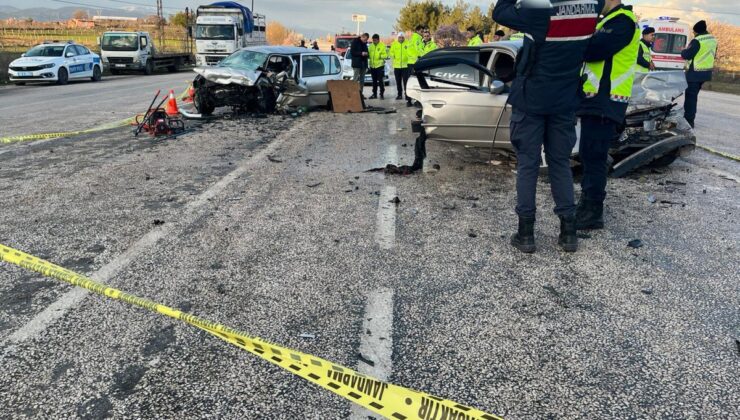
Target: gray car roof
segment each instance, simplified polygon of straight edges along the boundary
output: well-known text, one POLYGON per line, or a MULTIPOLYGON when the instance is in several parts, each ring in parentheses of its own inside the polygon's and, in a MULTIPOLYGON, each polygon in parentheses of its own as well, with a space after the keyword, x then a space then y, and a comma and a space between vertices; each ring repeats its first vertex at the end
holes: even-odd
POLYGON ((309 53, 315 53, 319 51, 299 47, 283 46, 253 46, 251 47, 247 47, 240 49, 243 51, 253 51, 268 54, 284 54, 288 55, 292 54, 309 53))

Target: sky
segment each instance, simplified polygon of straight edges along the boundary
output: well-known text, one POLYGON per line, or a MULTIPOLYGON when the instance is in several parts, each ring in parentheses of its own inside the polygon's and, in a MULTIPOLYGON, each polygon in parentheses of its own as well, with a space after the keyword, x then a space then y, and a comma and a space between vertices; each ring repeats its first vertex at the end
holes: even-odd
MULTIPOLYGON (((266 15, 268 20, 276 20, 311 37, 320 36, 345 30, 352 31, 356 30, 356 24, 351 21, 352 14, 366 14, 368 21, 362 25, 363 31, 374 32, 387 35, 392 31, 399 11, 407 0, 254 0, 255 12, 266 15)), ((740 26, 740 8, 737 0, 625 0, 625 4, 634 4, 636 10, 642 17, 675 16, 692 24, 699 19, 718 19, 740 26)), ((59 8, 75 5, 51 0, 0 0, 0 5, 8 5, 20 8, 37 7, 59 8)), ((67 0, 65 1, 91 4, 113 8, 127 7, 127 3, 147 4, 156 5, 156 0, 67 0)), ((187 6, 192 8, 202 4, 210 3, 210 0, 164 0, 165 14, 172 13, 187 6)), ((492 1, 476 0, 468 0, 469 4, 479 6, 486 11, 492 1)), ((242 0, 242 5, 251 6, 251 0, 242 0)), ((453 5, 455 0, 448 0, 442 3, 453 5)))

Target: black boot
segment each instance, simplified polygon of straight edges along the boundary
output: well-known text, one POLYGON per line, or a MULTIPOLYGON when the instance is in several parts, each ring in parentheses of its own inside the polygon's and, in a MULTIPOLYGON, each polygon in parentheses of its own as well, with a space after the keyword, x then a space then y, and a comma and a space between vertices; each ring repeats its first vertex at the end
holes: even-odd
POLYGON ((590 230, 603 229, 604 225, 603 214, 603 201, 595 200, 590 200, 582 196, 578 204, 576 215, 576 228, 579 230, 590 230))
POLYGON ((367 99, 377 99, 377 95, 374 93, 367 99))
POLYGON ((565 252, 576 252, 578 248, 578 243, 576 225, 576 217, 571 215, 572 216, 560 216, 560 233, 558 243, 565 252))
POLYGON ((534 234, 534 230, 535 218, 533 217, 529 218, 519 217, 518 226, 518 232, 512 235, 510 241, 511 245, 524 253, 531 253, 535 252, 536 248, 534 234))

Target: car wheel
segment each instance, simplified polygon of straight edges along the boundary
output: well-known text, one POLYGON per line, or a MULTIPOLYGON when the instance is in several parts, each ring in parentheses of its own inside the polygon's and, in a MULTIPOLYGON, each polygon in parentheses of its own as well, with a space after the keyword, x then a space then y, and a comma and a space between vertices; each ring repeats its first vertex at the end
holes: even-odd
POLYGON ((102 72, 99 66, 94 66, 93 70, 93 74, 91 80, 94 82, 100 81, 102 78, 102 72))
POLYGON ((58 77, 56 83, 58 85, 65 85, 68 83, 69 77, 67 69, 63 67, 61 67, 58 71, 58 77))
POLYGON ((259 86, 258 108, 260 112, 265 113, 271 113, 275 112, 276 107, 277 97, 274 91, 270 86, 259 86))
POLYGON ((196 109, 200 114, 205 116, 214 114, 215 107, 208 96, 206 88, 200 88, 196 90, 195 95, 193 99, 193 103, 196 109))
POLYGON ((154 66, 152 61, 150 60, 148 60, 145 66, 144 71, 145 75, 149 75, 153 74, 154 70, 154 66))

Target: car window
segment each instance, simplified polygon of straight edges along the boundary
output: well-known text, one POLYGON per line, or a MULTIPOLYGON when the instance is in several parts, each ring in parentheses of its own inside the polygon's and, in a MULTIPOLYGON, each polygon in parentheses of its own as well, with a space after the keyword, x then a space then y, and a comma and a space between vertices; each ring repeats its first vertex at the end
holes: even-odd
POLYGON ((67 45, 64 55, 66 57, 70 57, 77 56, 78 54, 75 47, 76 46, 70 45, 68 47, 67 45))
POLYGON ((78 55, 85 55, 89 54, 89 51, 84 47, 80 45, 74 45, 75 49, 78 55))
POLYGON ((332 56, 329 56, 331 65, 330 66, 330 74, 336 74, 341 73, 342 69, 340 61, 338 57, 334 55, 330 55, 332 56))
POLYGON ((29 50, 26 54, 27 57, 63 57, 64 47, 62 46, 49 46, 43 45, 41 46, 37 46, 29 50))
POLYGON ((250 71, 254 71, 259 67, 265 65, 267 58, 267 54, 259 52, 247 50, 240 50, 225 58, 217 65, 220 67, 232 67, 238 69, 250 71))
POLYGON ((313 77, 324 76, 338 73, 338 66, 334 65, 337 69, 332 72, 332 67, 333 63, 332 56, 326 55, 307 55, 302 57, 303 73, 303 77, 313 77))
POLYGON ((284 71, 290 73, 292 72, 292 61, 288 56, 283 56, 273 55, 268 59, 267 66, 267 70, 275 73, 279 73, 284 71))
MULTIPOLYGON (((439 79, 449 80, 458 83, 468 84, 474 86, 480 86, 482 78, 481 72, 467 65, 461 64, 456 65, 436 68, 424 72, 439 79)), ((452 50, 453 51, 442 51, 438 53, 433 52, 424 57, 443 56, 447 57, 449 56, 462 58, 474 62, 479 62, 479 55, 477 51, 452 50)))

